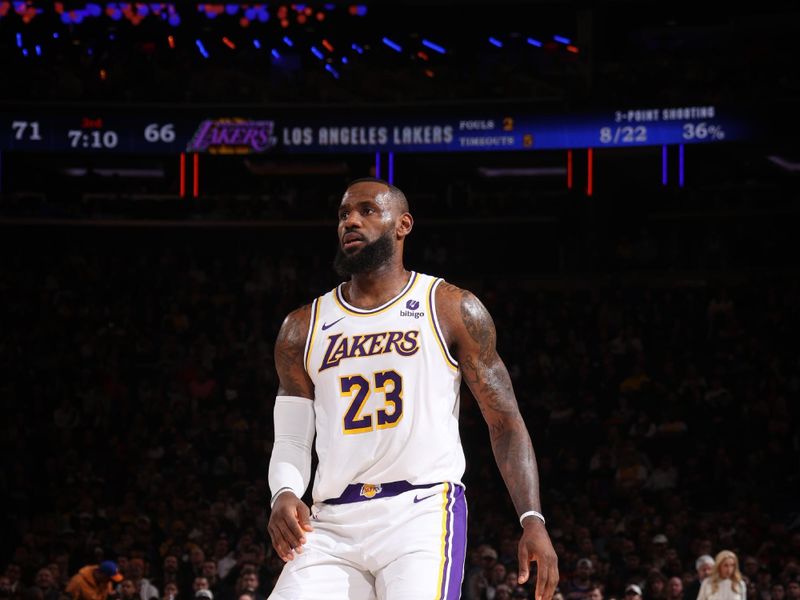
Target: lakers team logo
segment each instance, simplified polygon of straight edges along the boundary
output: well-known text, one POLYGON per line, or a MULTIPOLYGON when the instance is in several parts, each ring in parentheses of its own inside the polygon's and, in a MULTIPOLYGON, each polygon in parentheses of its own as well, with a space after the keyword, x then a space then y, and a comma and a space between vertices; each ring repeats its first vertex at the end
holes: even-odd
POLYGON ((419 350, 419 330, 411 330, 409 331, 394 331, 348 336, 338 333, 328 337, 328 345, 321 365, 319 369, 320 372, 328 368, 337 366, 342 360, 350 358, 372 356, 379 354, 396 353, 404 357, 411 356, 419 350))
POLYGON ((372 498, 378 494, 380 494, 382 490, 382 486, 379 484, 364 484, 361 488, 360 495, 368 499, 372 498))

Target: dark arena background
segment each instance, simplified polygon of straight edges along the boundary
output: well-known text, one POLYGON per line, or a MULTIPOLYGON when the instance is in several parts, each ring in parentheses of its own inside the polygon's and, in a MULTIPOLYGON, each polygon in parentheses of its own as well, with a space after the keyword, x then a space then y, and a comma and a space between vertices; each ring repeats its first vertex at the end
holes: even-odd
MULTIPOLYGON (((406 248, 408 268, 434 273, 477 293, 497 321, 498 342, 538 456, 544 513, 559 559, 559 593, 567 600, 612 598, 642 600, 697 600, 696 558, 728 549, 736 553, 750 600, 800 600, 800 317, 798 101, 800 97, 800 11, 794 3, 695 4, 621 1, 581 2, 170 3, 0 1, 0 394, 3 400, 0 545, 0 600, 67 600, 66 583, 84 566, 112 559, 132 582, 114 593, 125 600, 210 600, 199 577, 206 577, 214 600, 238 600, 243 590, 267 597, 283 564, 269 544, 267 468, 273 440, 272 407, 277 385, 272 348, 284 315, 335 286, 336 208, 348 181, 379 176, 405 190, 417 223, 406 248)), ((514 584, 519 523, 492 456, 488 432, 474 400, 464 387, 460 417, 470 512, 463 599, 533 598, 532 584, 514 584)))

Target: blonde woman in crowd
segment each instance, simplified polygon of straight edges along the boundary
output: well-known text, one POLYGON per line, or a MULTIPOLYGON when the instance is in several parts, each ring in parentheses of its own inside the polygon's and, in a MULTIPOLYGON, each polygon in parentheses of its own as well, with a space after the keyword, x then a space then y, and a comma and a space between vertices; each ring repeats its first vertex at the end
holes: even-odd
POLYGON ((717 554, 712 572, 702 583, 697 600, 746 600, 747 595, 746 586, 740 571, 736 554, 728 550, 723 550, 717 554))

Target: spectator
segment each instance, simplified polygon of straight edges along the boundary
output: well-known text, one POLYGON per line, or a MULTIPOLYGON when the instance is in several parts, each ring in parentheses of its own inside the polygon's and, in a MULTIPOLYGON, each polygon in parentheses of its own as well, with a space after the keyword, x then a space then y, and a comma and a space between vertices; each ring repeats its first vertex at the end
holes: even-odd
POLYGON ((582 600, 588 595, 591 588, 591 577, 593 573, 593 565, 591 560, 587 558, 582 558, 577 561, 574 575, 568 581, 562 592, 566 600, 582 600))
POLYGON ((208 580, 209 588, 213 593, 216 600, 230 600, 232 593, 228 586, 222 581, 217 572, 217 563, 214 559, 204 561, 202 574, 208 580))
POLYGON ((504 564, 498 561, 492 568, 486 591, 487 600, 494 600, 496 593, 497 586, 503 584, 506 578, 507 570, 504 564))
POLYGON ((465 582, 466 591, 465 596, 465 600, 482 600, 486 597, 486 593, 491 577, 492 570, 497 561, 498 555, 496 550, 490 546, 485 544, 478 548, 478 555, 480 559, 480 564, 478 568, 474 569, 465 582))
POLYGON ((233 552, 230 547, 230 543, 227 537, 219 537, 215 543, 213 557, 217 564, 217 573, 220 579, 225 579, 230 571, 236 564, 236 560, 233 552))
POLYGON ((512 600, 520 600, 529 598, 529 592, 524 586, 518 585, 512 591, 511 596, 512 600))
POLYGON ((684 596, 685 600, 697 600, 702 582, 710 575, 714 567, 714 560, 710 555, 704 554, 696 559, 695 563, 696 577, 685 589, 684 596))
POLYGON ((129 565, 128 569, 129 577, 133 582, 139 593, 140 600, 159 600, 159 590, 152 584, 148 578, 144 577, 145 571, 145 564, 143 559, 139 558, 133 558, 129 560, 129 565))
POLYGON ((0 599, 4 600, 8 600, 12 598, 12 592, 10 580, 7 575, 0 575, 0 599))
POLYGON ((174 582, 169 582, 163 586, 163 600, 179 600, 180 592, 179 586, 174 582))
POLYGON ((8 564, 5 571, 5 575, 8 579, 10 592, 11 596, 21 597, 24 591, 24 587, 20 579, 21 577, 21 566, 13 562, 8 564))
MULTIPOLYGON (((179 570, 179 562, 177 556, 169 554, 164 557, 162 565, 162 576, 159 582, 160 587, 165 590, 167 585, 173 584, 180 589, 182 581, 179 570)), ((164 592, 166 597, 166 591, 164 592)))
POLYGON ((505 583, 501 583, 495 589, 494 600, 511 600, 512 588, 505 583))
POLYGON ((747 600, 747 590, 738 565, 738 559, 735 553, 727 550, 723 550, 717 554, 712 572, 703 582, 697 600, 747 600))
POLYGON ((35 585, 41 590, 42 594, 43 600, 59 600, 60 595, 60 591, 56 585, 52 571, 46 567, 42 567, 37 571, 35 579, 35 585))
MULTIPOLYGON (((665 565, 667 560, 666 556, 668 547, 668 539, 664 534, 660 533, 652 538, 650 547, 649 558, 649 563, 652 568, 660 572, 665 565)), ((645 595, 647 598, 647 593, 645 595)))
POLYGON ((66 591, 73 600, 105 600, 112 591, 112 582, 121 582, 123 577, 114 561, 105 561, 97 565, 87 565, 82 568, 71 578, 66 587, 66 591))
POLYGON ((786 586, 786 596, 787 600, 800 600, 800 581, 796 580, 788 582, 786 586))
POLYGON ((236 589, 236 593, 237 597, 243 593, 250 593, 254 598, 254 600, 265 600, 264 594, 260 590, 260 584, 258 572, 254 567, 246 567, 243 571, 236 589))
POLYGON ((647 578, 643 596, 644 600, 666 600, 667 591, 666 588, 666 578, 657 570, 651 570, 647 578))
POLYGON ((136 585, 134 581, 130 579, 124 579, 119 586, 119 596, 120 600, 135 600, 139 597, 139 593, 136 585))
POLYGON ((586 596, 587 600, 604 600, 604 596, 602 588, 598 584, 594 584, 590 586, 588 595, 586 596))
POLYGON ((642 591, 640 586, 636 584, 628 584, 625 589, 625 600, 642 600, 642 591))
POLYGON ((689 600, 684 595, 684 590, 682 578, 674 576, 667 581, 666 596, 666 600, 689 600))

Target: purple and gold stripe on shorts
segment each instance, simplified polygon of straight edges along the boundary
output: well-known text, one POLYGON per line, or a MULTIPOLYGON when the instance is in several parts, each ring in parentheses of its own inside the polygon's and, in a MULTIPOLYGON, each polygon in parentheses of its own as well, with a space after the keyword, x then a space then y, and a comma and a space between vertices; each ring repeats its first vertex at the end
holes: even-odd
POLYGON ((464 571, 466 545, 467 510, 463 486, 446 482, 442 495, 442 535, 441 562, 438 591, 435 600, 459 600, 464 571))

